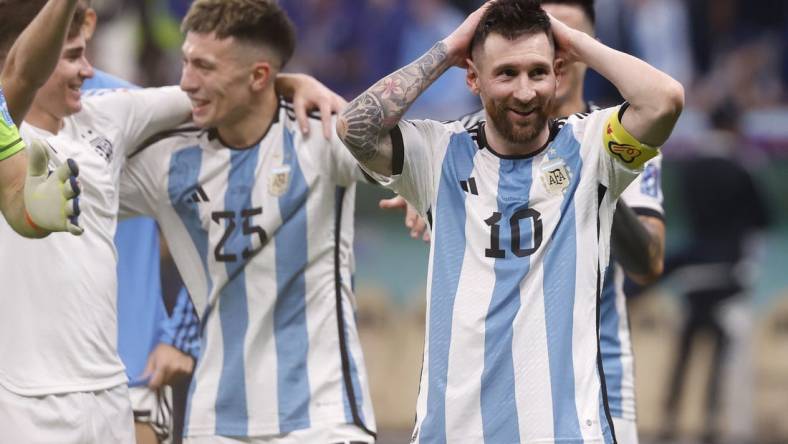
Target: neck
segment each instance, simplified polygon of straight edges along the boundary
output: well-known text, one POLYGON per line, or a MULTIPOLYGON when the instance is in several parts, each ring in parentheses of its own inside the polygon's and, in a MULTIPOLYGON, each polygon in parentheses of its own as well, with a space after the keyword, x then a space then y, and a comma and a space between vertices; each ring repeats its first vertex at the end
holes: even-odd
POLYGON ((63 126, 63 119, 41 108, 34 102, 24 119, 24 121, 35 127, 45 130, 56 135, 63 126))
POLYGON ((219 136, 224 144, 234 148, 247 148, 252 146, 260 141, 268 130, 278 110, 278 99, 273 86, 264 91, 250 106, 248 111, 244 112, 240 119, 232 123, 218 126, 217 129, 219 136))
POLYGON ((561 101, 555 100, 550 113, 550 117, 555 118, 566 117, 579 112, 587 112, 587 105, 583 97, 583 88, 581 84, 579 87, 569 93, 565 99, 561 101))
POLYGON ((548 140, 549 136, 549 125, 545 125, 541 130, 537 136, 525 143, 515 143, 502 136, 489 119, 485 127, 485 135, 488 145, 499 154, 506 156, 519 156, 531 154, 543 147, 548 140))

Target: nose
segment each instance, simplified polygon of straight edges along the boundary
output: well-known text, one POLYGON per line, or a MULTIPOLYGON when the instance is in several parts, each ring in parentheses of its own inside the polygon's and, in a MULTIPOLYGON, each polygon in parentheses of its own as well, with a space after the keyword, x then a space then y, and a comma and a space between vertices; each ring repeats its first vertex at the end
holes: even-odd
POLYGON ((184 63, 182 70, 182 73, 180 81, 180 88, 187 93, 194 92, 198 89, 197 81, 192 69, 190 67, 188 63, 184 63))
POLYGON ((522 102, 527 103, 534 99, 536 95, 536 91, 527 76, 523 76, 523 77, 518 83, 513 95, 515 99, 522 102))
POLYGON ((81 60, 79 75, 84 78, 92 78, 94 75, 94 68, 87 59, 84 55, 81 60))

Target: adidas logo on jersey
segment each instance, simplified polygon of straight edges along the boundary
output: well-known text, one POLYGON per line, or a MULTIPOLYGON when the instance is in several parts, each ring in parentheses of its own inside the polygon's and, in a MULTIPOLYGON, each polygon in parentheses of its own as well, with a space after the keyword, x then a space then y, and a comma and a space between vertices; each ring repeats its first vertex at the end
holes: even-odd
POLYGON ((196 189, 186 201, 190 203, 195 203, 208 202, 210 201, 202 186, 198 186, 196 189))
POLYGON ((478 190, 476 183, 475 178, 472 177, 467 180, 468 181, 460 180, 460 185, 464 192, 468 193, 469 192, 474 195, 479 195, 478 190))

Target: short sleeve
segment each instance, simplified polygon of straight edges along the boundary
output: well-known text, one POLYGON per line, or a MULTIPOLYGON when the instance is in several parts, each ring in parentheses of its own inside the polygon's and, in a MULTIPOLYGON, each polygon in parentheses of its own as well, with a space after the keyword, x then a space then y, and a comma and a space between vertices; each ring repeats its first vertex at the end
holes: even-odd
POLYGON ((661 186, 661 164, 662 156, 659 155, 649 160, 644 166, 643 172, 635 178, 631 184, 626 188, 621 197, 627 205, 631 207, 636 214, 655 217, 662 219, 664 218, 663 202, 663 196, 661 186))
POLYGON ((424 216, 430 207, 437 186, 437 178, 440 177, 441 162, 445 154, 451 135, 455 132, 464 131, 461 123, 455 122, 446 124, 430 120, 407 120, 400 121, 390 134, 393 152, 392 157, 392 175, 388 178, 365 168, 368 174, 382 185, 401 195, 424 216))
POLYGON ((615 119, 620 107, 614 107, 595 111, 588 115, 580 114, 570 117, 568 121, 576 123, 583 142, 583 150, 588 158, 596 159, 599 183, 604 186, 612 197, 618 198, 621 194, 637 176, 641 171, 641 167, 635 168, 632 163, 622 161, 621 157, 611 153, 608 149, 610 140, 609 135, 611 119, 615 119))
POLYGON ((187 121, 191 115, 191 105, 185 93, 176 86, 169 87, 137 89, 138 90, 113 90, 98 94, 89 98, 90 106, 110 120, 109 123, 121 129, 119 142, 123 149, 123 155, 127 156, 148 138, 161 131, 173 128, 187 121))
POLYGON ((162 158, 152 155, 154 150, 148 149, 139 152, 129 158, 121 172, 120 181, 120 197, 119 218, 126 218, 141 215, 155 217, 157 191, 157 187, 163 186, 163 175, 159 173, 162 166, 162 158))
POLYGON ((14 123, 8 110, 6 100, 0 87, 0 161, 10 157, 21 151, 25 148, 25 144, 22 139, 15 124, 14 123))

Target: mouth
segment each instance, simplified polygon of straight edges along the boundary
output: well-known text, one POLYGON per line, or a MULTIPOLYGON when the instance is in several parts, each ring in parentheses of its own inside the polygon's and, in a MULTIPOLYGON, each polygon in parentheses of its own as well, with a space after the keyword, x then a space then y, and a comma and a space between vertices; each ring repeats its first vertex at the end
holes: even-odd
POLYGON ((210 101, 192 97, 190 98, 192 106, 192 107, 195 112, 203 110, 210 104, 210 101))
POLYGON ((508 108, 508 112, 519 118, 527 118, 534 114, 536 108, 532 108, 528 110, 520 110, 512 108, 508 108))

